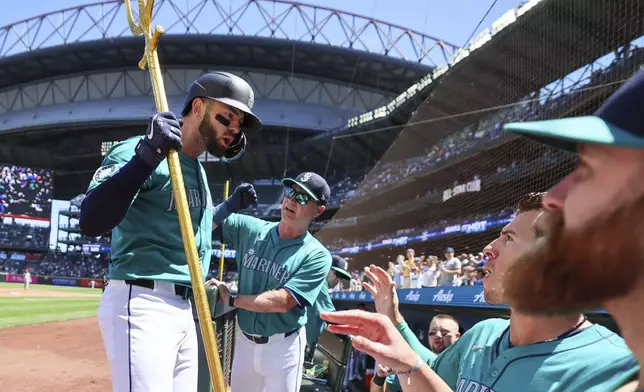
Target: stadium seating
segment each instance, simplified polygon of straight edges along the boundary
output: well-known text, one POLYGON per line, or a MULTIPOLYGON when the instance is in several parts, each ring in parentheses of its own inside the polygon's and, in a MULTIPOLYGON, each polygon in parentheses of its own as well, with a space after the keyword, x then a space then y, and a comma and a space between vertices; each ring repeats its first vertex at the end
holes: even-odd
POLYGON ((41 227, 24 224, 10 223, 5 223, 0 220, 0 249, 23 250, 36 250, 43 251, 47 249, 49 241, 49 227, 41 227))

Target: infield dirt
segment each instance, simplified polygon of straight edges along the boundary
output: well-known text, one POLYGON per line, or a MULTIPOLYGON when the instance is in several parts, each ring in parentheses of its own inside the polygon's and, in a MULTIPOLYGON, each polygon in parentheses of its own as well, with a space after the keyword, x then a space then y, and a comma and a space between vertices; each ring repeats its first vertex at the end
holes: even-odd
MULTIPOLYGON (((50 323, 29 326, 0 329, 0 392, 69 392, 108 391, 112 389, 106 355, 102 343, 99 327, 96 318, 50 323)), ((76 296, 85 296, 89 294, 58 292, 49 292, 45 295, 76 296)), ((43 292, 32 292, 43 297, 43 292)))

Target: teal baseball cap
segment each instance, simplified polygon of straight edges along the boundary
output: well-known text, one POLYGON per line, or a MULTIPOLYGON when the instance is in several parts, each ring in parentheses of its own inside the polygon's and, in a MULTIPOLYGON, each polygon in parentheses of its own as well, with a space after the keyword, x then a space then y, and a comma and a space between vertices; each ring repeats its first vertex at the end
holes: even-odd
POLYGON ((593 115, 541 121, 510 123, 504 125, 504 130, 515 132, 535 141, 572 152, 576 152, 578 144, 589 144, 641 149, 644 148, 644 119, 642 107, 644 100, 644 71, 639 71, 606 100, 593 115))

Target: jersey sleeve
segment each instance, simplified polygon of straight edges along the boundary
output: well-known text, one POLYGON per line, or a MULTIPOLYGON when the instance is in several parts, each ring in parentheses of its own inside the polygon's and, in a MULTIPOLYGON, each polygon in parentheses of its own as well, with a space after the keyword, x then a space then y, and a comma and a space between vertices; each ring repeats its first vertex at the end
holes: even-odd
POLYGON ((441 353, 437 357, 434 361, 431 367, 448 385, 452 390, 456 390, 460 372, 461 352, 463 346, 464 348, 468 341, 462 337, 448 347, 441 353))
MULTIPOLYGON (((109 179, 131 160, 135 153, 135 148, 139 138, 132 138, 116 144, 108 151, 101 164, 94 174, 88 187, 87 192, 88 193, 109 179)), ((150 179, 148 179, 142 189, 149 187, 150 183, 150 179)))
POLYGON ((301 306, 311 306, 315 301, 324 283, 332 264, 331 254, 325 249, 307 256, 295 273, 285 284, 284 288, 291 292, 298 300, 301 300, 305 303, 300 303, 301 306))
POLYGON ((421 343, 406 322, 403 322, 397 326, 398 331, 399 331, 405 340, 415 352, 419 354, 423 360, 431 366, 437 355, 435 354, 421 343))
POLYGON ((221 223, 221 238, 223 243, 231 246, 236 249, 236 247, 240 244, 242 233, 246 233, 250 230, 254 230, 260 227, 264 224, 264 221, 245 215, 233 213, 221 223))

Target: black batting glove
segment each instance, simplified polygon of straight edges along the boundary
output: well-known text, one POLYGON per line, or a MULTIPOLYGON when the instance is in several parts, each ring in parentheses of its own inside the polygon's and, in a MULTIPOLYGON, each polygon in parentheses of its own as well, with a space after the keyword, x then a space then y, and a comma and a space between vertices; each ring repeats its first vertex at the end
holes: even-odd
POLYGON ((253 184, 243 183, 236 187, 233 193, 225 202, 227 206, 231 213, 235 213, 239 211, 243 210, 257 203, 257 194, 253 184))
POLYGON ((163 112, 157 114, 150 120, 146 134, 138 143, 135 150, 137 155, 151 167, 156 168, 167 156, 170 150, 180 150, 182 146, 182 142, 181 123, 172 112, 163 112))

